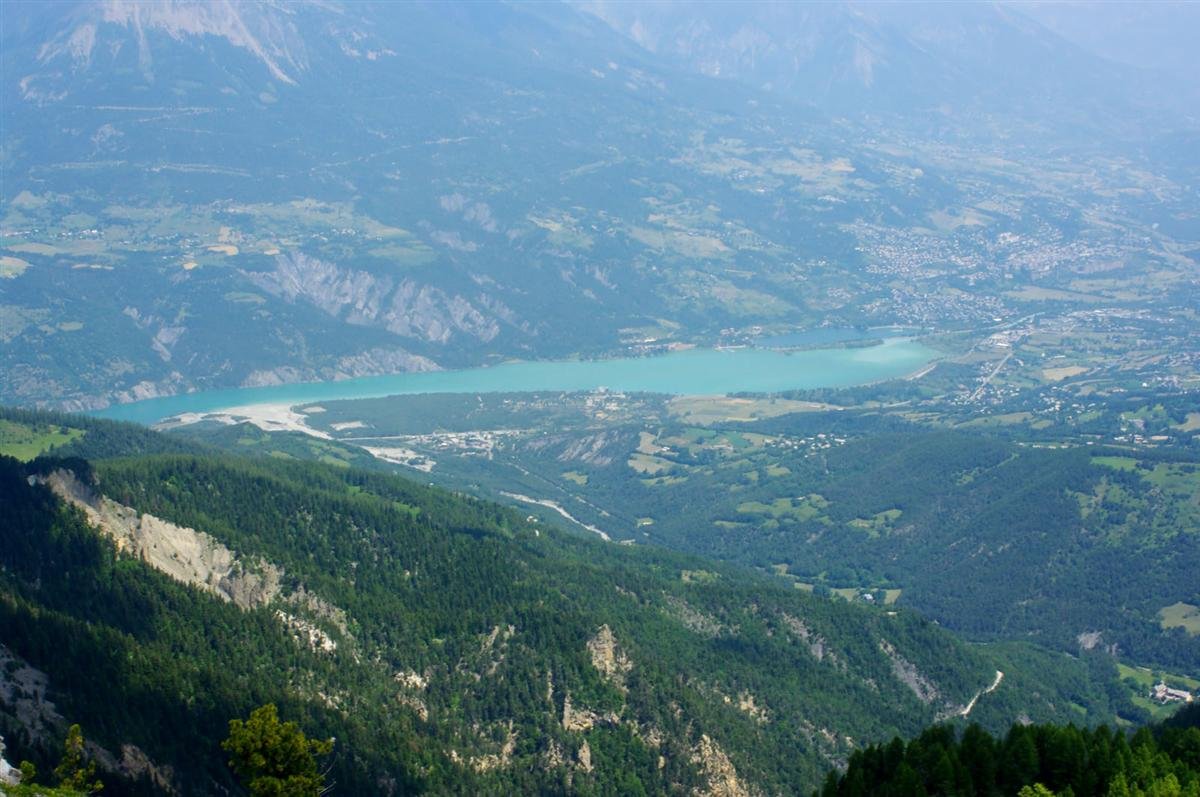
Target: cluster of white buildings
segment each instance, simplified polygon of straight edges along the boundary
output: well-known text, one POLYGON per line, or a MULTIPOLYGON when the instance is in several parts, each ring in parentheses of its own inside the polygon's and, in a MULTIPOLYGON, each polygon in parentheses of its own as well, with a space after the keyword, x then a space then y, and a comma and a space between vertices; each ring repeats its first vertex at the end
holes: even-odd
POLYGON ((1161 703, 1174 702, 1180 702, 1191 703, 1195 699, 1189 691, 1168 687, 1165 683, 1161 682, 1153 686, 1151 693, 1151 697, 1161 703))

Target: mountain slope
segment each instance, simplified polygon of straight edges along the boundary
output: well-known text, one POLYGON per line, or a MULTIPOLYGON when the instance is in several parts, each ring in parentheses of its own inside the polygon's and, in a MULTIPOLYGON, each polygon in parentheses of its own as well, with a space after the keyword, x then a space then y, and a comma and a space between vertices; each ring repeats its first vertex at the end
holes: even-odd
MULTIPOLYGON (((646 48, 692 71, 758 86, 847 116, 885 116, 890 123, 919 128, 928 112, 945 115, 986 114, 996 127, 1029 135, 1054 131, 1059 135, 1088 130, 1136 130, 1136 123, 1126 118, 1139 107, 1167 109, 1186 117, 1191 107, 1152 76, 1093 54, 1037 22, 1037 4, 972 3, 968 4, 925 3, 885 4, 878 3, 678 2, 648 3, 587 0, 576 4, 646 48)), ((1193 21, 1183 9, 1174 14, 1185 28, 1193 21)))
POLYGON ((1186 423, 1197 402, 1188 392, 1128 390, 1078 409, 1080 424, 1045 399, 983 412, 967 405, 918 404, 907 380, 900 395, 864 407, 842 390, 797 395, 818 404, 792 403, 781 397, 707 399, 585 394, 433 395, 323 402, 294 408, 305 425, 328 439, 274 437, 241 427, 196 428, 198 438, 235 450, 274 450, 304 457, 407 453, 401 460, 429 469, 429 479, 480 495, 531 496, 563 506, 573 517, 611 537, 749 565, 816 588, 898 602, 975 639, 1032 639, 1064 651, 1103 647, 1126 661, 1200 676, 1200 635, 1177 617, 1199 603, 1200 449, 1186 423))
MULTIPOLYGON (((839 324, 971 328, 1009 314, 1038 312, 1081 279, 1100 307, 1169 309, 1192 296, 1195 200, 1175 153, 1191 138, 1166 124, 1160 144, 1132 149, 1107 136, 1016 135, 984 113, 915 115, 919 136, 895 124, 827 117, 791 96, 701 74, 644 49, 590 14, 561 5, 111 2, 4 4, 0 78, 5 143, 0 160, 0 397, 77 409, 196 389, 328 379, 526 358, 608 354, 676 343, 716 343, 746 330, 839 324)), ((945 71, 904 35, 904 63, 888 86, 921 84, 945 71)), ((969 27, 956 33, 955 51, 976 48, 969 27)), ((1127 116, 1102 97, 1095 100, 1108 115, 1127 116)), ((836 25, 868 23, 838 11, 836 25)), ((1020 44, 1024 28, 1004 27, 1020 44)))
MULTIPOLYGON (((906 612, 870 610, 801 594, 762 578, 665 553, 575 539, 504 509, 383 475, 312 464, 208 455, 151 453, 88 462, 78 459, 2 460, 3 571, 0 610, 5 653, 42 682, 53 705, 5 697, 3 734, 14 757, 36 755, 66 717, 112 754, 111 766, 172 782, 185 793, 211 793, 229 782, 217 746, 226 720, 272 700, 315 735, 335 735, 334 778, 346 793, 405 791, 688 791, 734 784, 748 793, 804 790, 863 741, 883 739, 976 705, 1016 706, 1034 717, 1055 716, 1054 696, 1002 687, 985 695, 997 662, 906 612)), ((120 425, 103 423, 93 443, 88 422, 72 421, 84 434, 70 445, 119 453, 120 425)), ((59 419, 17 414, 8 423, 34 425, 59 419)), ((1093 709, 1112 717, 1105 696, 1097 692, 1093 709)), ((144 451, 147 442, 131 429, 131 444, 144 451)))

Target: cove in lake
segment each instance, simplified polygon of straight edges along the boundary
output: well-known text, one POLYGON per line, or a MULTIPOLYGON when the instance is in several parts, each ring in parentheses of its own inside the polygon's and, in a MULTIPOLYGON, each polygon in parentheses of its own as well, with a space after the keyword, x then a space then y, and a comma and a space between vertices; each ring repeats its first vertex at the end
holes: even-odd
POLYGON ((574 361, 523 361, 471 369, 376 376, 337 381, 199 392, 117 405, 93 414, 102 417, 151 424, 182 413, 207 413, 251 404, 278 403, 294 404, 417 393, 475 393, 591 390, 601 388, 632 392, 650 392, 683 395, 715 395, 742 392, 767 392, 857 385, 905 375, 933 359, 938 353, 910 339, 893 338, 871 347, 818 349, 790 352, 756 348, 683 350, 657 356, 574 361))

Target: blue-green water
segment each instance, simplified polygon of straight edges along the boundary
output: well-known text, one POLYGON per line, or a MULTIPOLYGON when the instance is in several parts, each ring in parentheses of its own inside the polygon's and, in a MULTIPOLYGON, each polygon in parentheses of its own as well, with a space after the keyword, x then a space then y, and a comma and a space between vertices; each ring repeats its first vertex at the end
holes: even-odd
POLYGON ((910 339, 894 338, 872 347, 820 349, 790 352, 749 348, 725 350, 699 349, 674 352, 658 356, 600 360, 514 362, 483 368, 369 377, 340 381, 201 392, 118 405, 96 413, 100 416, 149 424, 182 413, 210 412, 257 403, 301 403, 404 394, 448 392, 459 393, 590 390, 603 387, 613 390, 654 392, 681 395, 714 395, 741 392, 765 392, 857 385, 900 376, 916 369, 937 356, 934 351, 910 339))

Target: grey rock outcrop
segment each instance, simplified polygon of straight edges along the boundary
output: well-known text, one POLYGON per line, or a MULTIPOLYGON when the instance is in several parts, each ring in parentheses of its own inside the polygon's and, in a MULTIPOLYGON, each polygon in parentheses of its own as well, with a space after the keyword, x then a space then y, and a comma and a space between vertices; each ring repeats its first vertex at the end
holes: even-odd
POLYGON ((144 514, 99 494, 68 470, 58 469, 43 477, 29 477, 34 481, 41 481, 63 499, 83 510, 91 523, 114 540, 119 550, 129 552, 178 581, 197 586, 243 608, 267 605, 279 595, 281 570, 269 563, 260 561, 248 568, 234 552, 206 533, 177 525, 149 514, 144 514))
POLYGON ((276 269, 269 272, 245 272, 244 276, 260 288, 290 302, 304 301, 349 324, 382 328, 397 335, 437 343, 448 343, 452 338, 463 337, 486 343, 500 335, 500 325, 492 314, 486 313, 468 298, 404 277, 399 279, 344 267, 297 252, 279 255, 276 259, 276 269))

